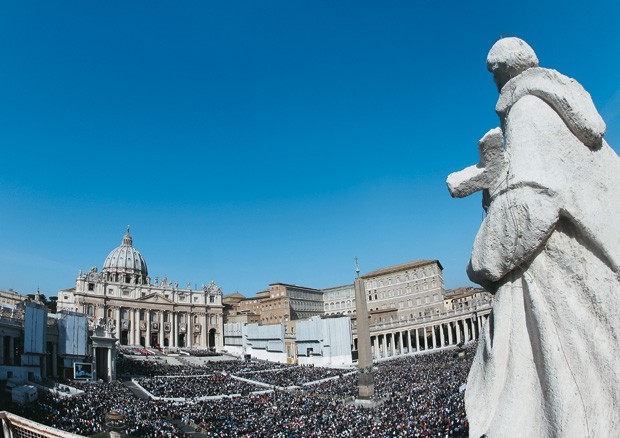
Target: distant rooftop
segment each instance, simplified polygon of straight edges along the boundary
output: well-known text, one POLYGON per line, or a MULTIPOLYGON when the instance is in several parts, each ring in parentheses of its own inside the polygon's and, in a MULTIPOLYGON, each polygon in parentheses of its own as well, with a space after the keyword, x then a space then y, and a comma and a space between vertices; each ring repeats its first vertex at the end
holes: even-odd
POLYGON ((443 268, 438 260, 416 260, 418 261, 413 261, 376 270, 363 275, 361 278, 369 278, 401 271, 420 267, 436 263, 442 270, 443 268))

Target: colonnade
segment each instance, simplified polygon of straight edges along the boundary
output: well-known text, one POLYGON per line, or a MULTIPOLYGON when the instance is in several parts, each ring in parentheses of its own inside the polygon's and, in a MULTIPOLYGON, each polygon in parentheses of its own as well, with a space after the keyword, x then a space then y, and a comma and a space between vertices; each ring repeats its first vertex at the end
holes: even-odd
POLYGON ((396 356, 416 352, 437 349, 477 340, 488 317, 488 313, 484 315, 471 314, 461 319, 432 322, 427 325, 415 328, 401 327, 390 330, 374 330, 371 326, 371 349, 375 359, 396 356))

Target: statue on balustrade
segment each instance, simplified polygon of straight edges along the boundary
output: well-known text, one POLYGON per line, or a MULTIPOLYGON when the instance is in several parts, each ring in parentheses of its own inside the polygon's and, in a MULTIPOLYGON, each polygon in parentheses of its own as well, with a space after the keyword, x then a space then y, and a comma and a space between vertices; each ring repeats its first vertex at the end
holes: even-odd
POLYGON ((484 328, 467 384, 465 400, 471 437, 591 437, 618 436, 620 428, 620 265, 620 159, 603 138, 606 127, 590 96, 578 82, 553 70, 539 67, 537 55, 528 44, 516 37, 498 40, 488 53, 487 63, 500 93, 496 108, 501 126, 488 132, 479 142, 480 163, 449 176, 447 181, 452 196, 463 197, 482 190, 486 215, 476 237, 468 270, 469 277, 495 294, 493 310, 484 328))

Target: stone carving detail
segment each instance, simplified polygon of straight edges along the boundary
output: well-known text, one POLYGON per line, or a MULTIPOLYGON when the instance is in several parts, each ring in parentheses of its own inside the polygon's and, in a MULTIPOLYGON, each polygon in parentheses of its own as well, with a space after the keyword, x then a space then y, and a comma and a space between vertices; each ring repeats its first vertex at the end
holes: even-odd
POLYGON ((214 281, 211 281, 208 287, 205 287, 203 284, 203 289, 205 289, 207 291, 212 294, 216 294, 220 295, 222 294, 222 290, 221 286, 217 285, 214 281))
POLYGON ((475 360, 469 375, 465 398, 471 437, 549 436, 616 436, 620 423, 620 247, 620 159, 603 138, 606 128, 589 95, 578 82, 553 70, 539 68, 536 53, 519 38, 506 38, 497 42, 489 52, 487 66, 494 76, 500 95, 496 108, 502 126, 489 131, 479 143, 481 163, 450 176, 447 182, 452 195, 460 197, 482 190, 486 216, 476 237, 468 270, 471 279, 495 293, 493 311, 481 335, 475 360))

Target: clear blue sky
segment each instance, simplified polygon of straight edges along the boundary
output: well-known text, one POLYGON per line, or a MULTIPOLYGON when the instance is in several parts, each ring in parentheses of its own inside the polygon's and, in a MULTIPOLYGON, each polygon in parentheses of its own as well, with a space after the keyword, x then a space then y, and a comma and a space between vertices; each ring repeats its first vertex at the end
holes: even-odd
POLYGON ((469 284, 465 269, 481 218, 480 194, 461 200, 451 199, 444 183, 448 173, 478 162, 477 140, 498 122, 494 109, 498 93, 484 64, 489 47, 502 35, 522 37, 535 49, 543 67, 554 68, 584 84, 607 123, 607 142, 620 149, 620 6, 614 1, 498 2, 405 1, 383 2, 351 1, 119 1, 31 2, 24 0, 0 3, 0 287, 30 294, 38 288, 49 297, 73 285, 79 269, 102 265, 107 253, 120 244, 126 226, 130 223, 135 246, 146 259, 152 277, 164 275, 182 285, 216 281, 225 291, 251 295, 278 281, 320 288, 346 284, 354 279, 354 256, 359 257, 362 272, 417 259, 440 259, 448 289, 469 284))

